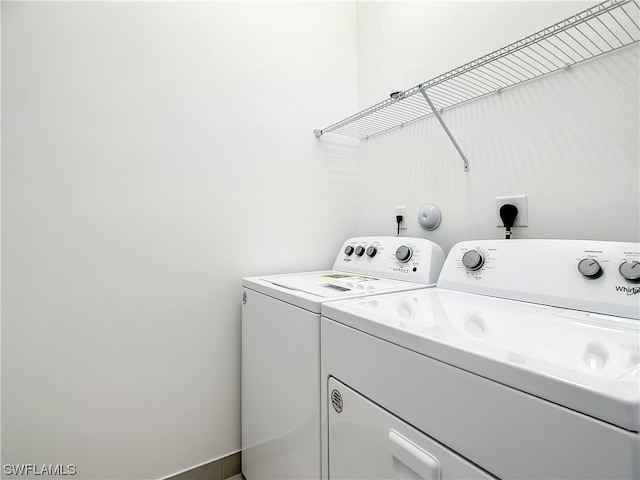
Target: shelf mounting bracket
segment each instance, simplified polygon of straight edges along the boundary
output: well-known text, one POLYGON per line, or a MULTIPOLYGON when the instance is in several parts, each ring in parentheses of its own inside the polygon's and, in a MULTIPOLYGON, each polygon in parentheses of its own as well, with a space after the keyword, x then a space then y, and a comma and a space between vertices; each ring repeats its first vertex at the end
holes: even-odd
POLYGON ((464 171, 467 172, 469 171, 469 163, 467 158, 445 123, 437 109, 427 94, 424 87, 419 89, 421 93, 425 99, 433 113, 439 122, 461 157, 464 163, 464 171))

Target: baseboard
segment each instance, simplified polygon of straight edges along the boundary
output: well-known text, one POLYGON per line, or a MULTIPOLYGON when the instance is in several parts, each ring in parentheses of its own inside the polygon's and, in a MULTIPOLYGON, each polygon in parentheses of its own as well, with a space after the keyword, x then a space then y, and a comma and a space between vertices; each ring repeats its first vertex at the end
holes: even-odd
POLYGON ((176 475, 167 478, 164 480, 225 480, 241 473, 241 452, 240 451, 199 466, 176 475))

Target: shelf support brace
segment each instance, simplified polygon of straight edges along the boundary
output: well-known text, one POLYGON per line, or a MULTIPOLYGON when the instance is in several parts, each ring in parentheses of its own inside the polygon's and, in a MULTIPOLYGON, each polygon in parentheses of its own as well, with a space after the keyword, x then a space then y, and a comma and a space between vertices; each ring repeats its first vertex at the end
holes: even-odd
POLYGON ((447 135, 451 141, 461 157, 464 163, 464 170, 465 172, 469 171, 469 163, 465 155, 445 123, 440 114, 436 108, 427 94, 424 88, 421 88, 420 91, 423 96, 424 97, 433 113, 436 117, 447 135))

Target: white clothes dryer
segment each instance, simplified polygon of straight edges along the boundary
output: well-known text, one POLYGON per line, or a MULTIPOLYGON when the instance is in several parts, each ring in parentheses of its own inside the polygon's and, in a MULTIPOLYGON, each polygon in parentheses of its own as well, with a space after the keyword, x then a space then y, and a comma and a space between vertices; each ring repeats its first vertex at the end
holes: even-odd
POLYGON ((361 237, 347 240, 341 247, 331 270, 291 274, 244 278, 242 300, 242 471, 247 480, 266 479, 317 479, 321 478, 320 387, 320 306, 329 301, 434 287, 444 261, 444 254, 440 246, 426 239, 401 237, 361 237))
POLYGON ((640 283, 640 244, 633 243, 551 240, 486 240, 459 243, 450 251, 435 289, 327 303, 322 307, 321 340, 323 407, 323 478, 338 479, 432 478, 640 479, 640 283))

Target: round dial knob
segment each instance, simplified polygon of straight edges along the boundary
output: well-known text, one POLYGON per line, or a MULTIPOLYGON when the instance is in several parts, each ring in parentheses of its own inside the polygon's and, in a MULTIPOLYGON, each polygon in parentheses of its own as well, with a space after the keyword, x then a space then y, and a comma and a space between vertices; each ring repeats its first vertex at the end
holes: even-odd
POLYGON ((479 270, 483 266, 484 262, 484 258, 481 253, 476 250, 470 250, 465 252, 462 258, 462 262, 464 267, 469 270, 474 271, 479 270))
POLYGON ((640 280, 640 262, 636 261, 624 261, 619 267, 619 271, 622 276, 626 279, 632 281, 636 281, 640 280))
POLYGON ((354 253, 354 249, 353 247, 349 245, 344 249, 344 253, 348 256, 350 256, 354 253))
POLYGON ((395 254, 396 258, 401 262, 406 262, 410 259, 412 255, 412 251, 409 247, 405 246, 401 246, 396 250, 395 254))
POLYGON ((594 279, 599 277, 602 275, 603 271, 600 265, 597 260, 590 258, 583 258, 578 264, 578 269, 581 274, 586 277, 594 279))
POLYGON ((369 246, 366 251, 366 254, 370 257, 374 257, 377 253, 377 248, 374 246, 369 246))
POLYGON ((365 252, 365 251, 364 247, 360 246, 357 246, 355 250, 355 254, 358 256, 362 256, 365 252))

